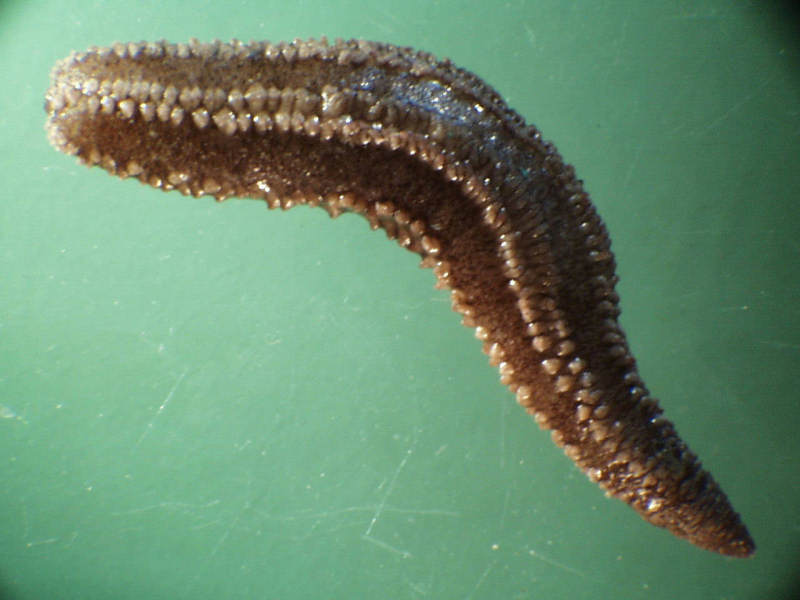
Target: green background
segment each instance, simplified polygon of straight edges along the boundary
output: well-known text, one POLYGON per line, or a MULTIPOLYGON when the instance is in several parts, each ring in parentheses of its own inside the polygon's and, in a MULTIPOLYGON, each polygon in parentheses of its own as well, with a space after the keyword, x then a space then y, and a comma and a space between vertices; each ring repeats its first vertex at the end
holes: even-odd
POLYGON ((660 598, 749 599, 797 597, 800 530, 798 374, 800 370, 800 79, 797 23, 785 8, 761 2, 409 2, 0 2, 0 436, 0 599, 52 598, 660 598), (620 502, 607 500, 520 410, 473 338, 417 261, 351 215, 332 221, 319 209, 266 212, 263 203, 183 198, 88 170, 47 146, 42 105, 51 65, 71 50, 121 40, 293 39, 320 35, 377 39, 426 49, 477 72, 551 139, 582 176, 610 230, 619 264, 624 324, 644 377, 683 436, 725 488, 759 545, 755 558, 743 562, 705 552, 648 525, 620 502))

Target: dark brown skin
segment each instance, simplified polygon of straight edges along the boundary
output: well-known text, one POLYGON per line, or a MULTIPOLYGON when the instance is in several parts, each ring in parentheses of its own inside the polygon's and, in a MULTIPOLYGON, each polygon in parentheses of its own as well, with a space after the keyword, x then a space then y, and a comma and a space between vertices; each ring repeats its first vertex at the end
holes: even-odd
POLYGON ((615 265, 606 230, 572 168, 486 84, 468 72, 411 49, 363 41, 329 43, 325 40, 289 43, 121 44, 74 55, 56 65, 46 103, 49 139, 57 149, 123 177, 132 176, 152 186, 198 196, 264 198, 271 208, 307 204, 323 206, 332 216, 352 210, 423 258, 422 265, 433 268, 440 286, 452 289, 453 308, 473 327, 502 380, 570 458, 596 483, 634 508, 643 518, 701 547, 734 557, 751 556, 756 546, 723 492, 679 437, 641 381, 618 320, 615 265))

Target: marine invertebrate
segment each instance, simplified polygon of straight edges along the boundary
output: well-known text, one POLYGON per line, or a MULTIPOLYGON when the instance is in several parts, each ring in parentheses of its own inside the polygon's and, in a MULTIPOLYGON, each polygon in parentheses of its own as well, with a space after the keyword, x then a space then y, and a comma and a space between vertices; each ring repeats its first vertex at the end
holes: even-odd
POLYGON ((358 212, 402 246, 421 255, 423 266, 432 267, 439 285, 451 289, 453 307, 476 332, 502 380, 579 467, 610 494, 628 503, 644 518, 701 547, 732 556, 749 556, 754 550, 753 540, 718 485, 677 435, 642 382, 618 321, 615 266, 607 232, 571 167, 485 83, 472 74, 428 54, 386 44, 361 41, 310 41, 287 43, 130 43, 75 54, 56 65, 46 101, 48 137, 56 148, 121 177, 134 177, 154 187, 200 196, 264 198, 271 208, 308 204, 325 208, 333 217, 344 211, 358 212))

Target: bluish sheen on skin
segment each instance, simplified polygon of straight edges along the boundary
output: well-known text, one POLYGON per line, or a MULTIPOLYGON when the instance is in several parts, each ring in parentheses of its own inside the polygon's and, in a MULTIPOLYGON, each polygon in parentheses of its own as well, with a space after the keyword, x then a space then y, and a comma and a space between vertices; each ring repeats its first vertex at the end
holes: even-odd
POLYGON ((593 481, 634 508, 644 519, 704 548, 739 558, 753 554, 756 545, 719 486, 682 441, 641 380, 618 319, 615 266, 607 231, 570 165, 490 87, 474 75, 426 53, 375 42, 310 40, 290 43, 130 43, 74 54, 55 66, 46 100, 48 138, 57 149, 121 177, 134 177, 154 187, 198 196, 262 198, 272 209, 304 204, 322 207, 334 217, 344 211, 357 212, 404 247, 421 255, 423 266, 433 268, 439 286, 451 289, 453 307, 475 331, 492 363, 520 403, 593 481))

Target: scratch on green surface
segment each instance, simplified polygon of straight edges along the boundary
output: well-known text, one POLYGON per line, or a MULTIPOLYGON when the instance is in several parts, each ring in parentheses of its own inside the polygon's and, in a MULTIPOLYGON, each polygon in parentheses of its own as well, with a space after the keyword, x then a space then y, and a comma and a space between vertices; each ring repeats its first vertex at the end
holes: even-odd
POLYGON ((3 404, 0 404, 0 419, 11 420, 15 420, 24 424, 28 424, 27 420, 21 415, 17 414, 13 409, 3 404))

